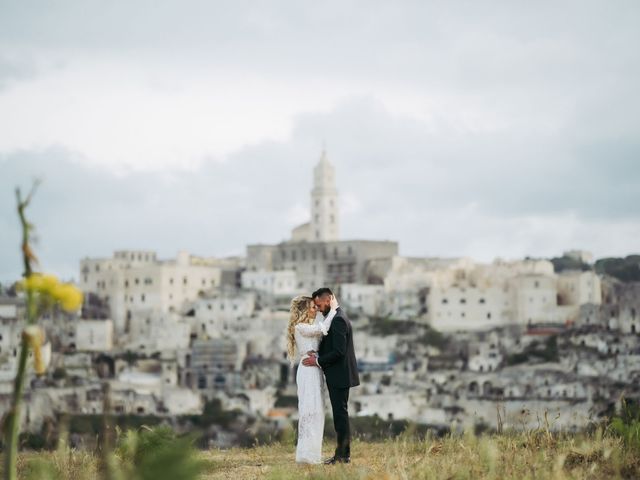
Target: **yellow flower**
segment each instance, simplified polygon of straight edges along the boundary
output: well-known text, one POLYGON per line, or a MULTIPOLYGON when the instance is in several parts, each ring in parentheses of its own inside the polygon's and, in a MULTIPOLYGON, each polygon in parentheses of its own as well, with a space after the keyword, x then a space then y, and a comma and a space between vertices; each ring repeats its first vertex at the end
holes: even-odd
POLYGON ((20 288, 26 291, 30 291, 35 292, 42 290, 43 284, 42 275, 38 274, 31 274, 30 276, 24 279, 20 283, 20 288))
POLYGON ((78 310, 82 304, 83 298, 82 292, 74 286, 70 284, 59 284, 55 289, 52 295, 56 301, 58 301, 63 309, 70 312, 78 310))
POLYGON ((41 290, 51 295, 53 295, 54 290, 60 285, 60 283, 57 277, 53 275, 45 274, 47 275, 41 275, 41 290))
POLYGON ((21 281, 18 285, 19 289, 39 293, 60 304, 63 309, 69 312, 76 311, 81 306, 83 299, 83 295, 81 291, 71 284, 61 283, 56 276, 47 274, 34 273, 21 281))

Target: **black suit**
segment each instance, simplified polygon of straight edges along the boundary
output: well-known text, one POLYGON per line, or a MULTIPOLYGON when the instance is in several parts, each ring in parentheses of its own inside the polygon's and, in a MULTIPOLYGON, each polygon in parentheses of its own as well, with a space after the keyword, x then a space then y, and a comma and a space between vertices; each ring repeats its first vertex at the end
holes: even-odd
POLYGON ((360 385, 353 342, 351 323, 343 310, 339 307, 332 321, 329 331, 320 344, 318 354, 318 363, 323 369, 325 376, 333 411, 334 425, 337 436, 337 445, 335 457, 340 458, 350 458, 350 431, 348 409, 349 388, 360 385))

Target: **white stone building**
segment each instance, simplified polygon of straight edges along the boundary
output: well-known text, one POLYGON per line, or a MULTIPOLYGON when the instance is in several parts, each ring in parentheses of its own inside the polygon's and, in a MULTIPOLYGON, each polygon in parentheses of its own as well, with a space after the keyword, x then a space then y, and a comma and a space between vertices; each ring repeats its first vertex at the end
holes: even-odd
POLYGON ((601 283, 597 273, 590 271, 563 271, 558 276, 557 289, 558 291, 559 303, 563 305, 574 305, 593 304, 598 305, 602 303, 601 283))
POLYGON ((209 338, 219 338, 234 335, 247 330, 254 324, 252 318, 255 312, 256 296, 254 292, 244 291, 221 290, 194 301, 191 305, 194 317, 190 317, 192 332, 200 336, 205 335, 209 338))
POLYGON ((87 293, 91 292, 97 295, 109 304, 117 335, 127 331, 134 312, 147 311, 158 311, 164 313, 180 310, 185 302, 194 300, 203 293, 221 284, 222 269, 217 260, 191 256, 185 252, 180 252, 176 260, 159 261, 153 251, 117 251, 111 259, 86 258, 81 261, 80 288, 87 293))
POLYGON ((76 332, 75 337, 76 349, 79 351, 102 352, 109 351, 113 348, 113 322, 110 320, 79 320, 76 324, 76 332))
POLYGON ((147 311, 135 313, 129 323, 129 333, 119 342, 129 350, 143 352, 147 354, 187 348, 189 344, 192 326, 188 319, 173 312, 165 313, 147 311))
POLYGON ((600 280, 594 272, 567 272, 558 276, 554 273, 552 263, 545 260, 527 260, 508 262, 499 260, 487 265, 469 263, 459 268, 448 268, 430 273, 427 300, 428 319, 434 328, 445 331, 466 330, 479 330, 508 325, 559 324, 573 323, 579 319, 581 305, 601 303, 600 280))
POLYGON ((255 271, 248 270, 241 273, 241 284, 243 289, 254 290, 268 295, 277 296, 294 296, 298 290, 297 285, 297 279, 296 272, 291 270, 265 271, 267 270, 255 271))
POLYGON ((360 312, 366 315, 375 316, 384 314, 385 300, 386 297, 384 285, 373 285, 350 283, 348 284, 341 284, 340 289, 339 302, 345 306, 350 313, 360 312))
POLYGON ((247 245, 247 272, 294 271, 296 276, 295 294, 309 293, 322 286, 334 287, 346 283, 368 283, 368 262, 390 258, 398 254, 398 243, 389 241, 339 240, 339 212, 338 195, 335 186, 335 171, 324 152, 314 170, 314 181, 311 193, 311 217, 310 222, 295 228, 288 240, 275 245, 247 245))

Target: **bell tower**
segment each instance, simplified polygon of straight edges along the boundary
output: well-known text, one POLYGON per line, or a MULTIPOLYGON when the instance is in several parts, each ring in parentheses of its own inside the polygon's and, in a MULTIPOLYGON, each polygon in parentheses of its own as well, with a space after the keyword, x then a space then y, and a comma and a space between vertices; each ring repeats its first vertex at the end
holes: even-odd
POLYGON ((328 160, 325 149, 323 149, 320 160, 314 169, 314 183, 311 195, 311 224, 310 241, 337 241, 339 237, 338 192, 335 186, 335 169, 328 160))

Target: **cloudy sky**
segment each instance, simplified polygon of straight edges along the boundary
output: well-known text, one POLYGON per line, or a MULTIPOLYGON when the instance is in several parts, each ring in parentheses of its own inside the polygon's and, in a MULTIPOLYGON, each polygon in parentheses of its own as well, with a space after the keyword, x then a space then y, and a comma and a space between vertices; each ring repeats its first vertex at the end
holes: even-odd
POLYGON ((38 228, 38 251, 44 269, 69 277, 76 274, 80 257, 110 256, 113 250, 127 248, 155 249, 165 258, 183 249, 202 255, 242 255, 246 244, 284 241, 292 227, 307 220, 312 168, 326 143, 329 158, 337 168, 343 238, 397 239, 402 255, 467 256, 488 262, 496 257, 553 256, 573 247, 590 250, 598 257, 637 253, 640 234, 640 2, 621 1, 322 1, 34 1, 0 1, 0 281, 10 281, 20 274, 14 187, 28 188, 34 176, 44 179, 29 214, 38 228))

